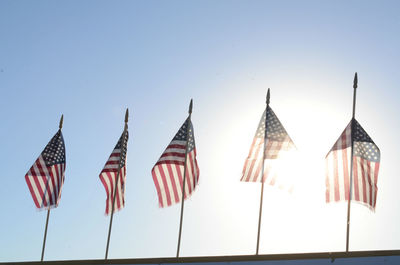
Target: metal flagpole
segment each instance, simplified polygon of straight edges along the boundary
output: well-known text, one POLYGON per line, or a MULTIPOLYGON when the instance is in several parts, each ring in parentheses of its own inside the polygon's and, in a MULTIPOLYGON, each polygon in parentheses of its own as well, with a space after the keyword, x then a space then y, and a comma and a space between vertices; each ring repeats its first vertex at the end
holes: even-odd
MULTIPOLYGON (((48 207, 46 222, 44 236, 42 248, 41 258, 41 262, 43 262, 45 249, 47 234, 48 224, 50 213, 50 207, 48 207)), ((61 130, 63 125, 63 114, 60 119, 59 125, 59 129, 61 130)), ((46 188, 45 192, 46 192, 48 188, 48 184, 49 180, 48 178, 46 184, 46 188)))
POLYGON ((188 112, 189 114, 188 119, 189 121, 187 130, 186 143, 185 155, 184 166, 184 175, 182 185, 181 210, 180 221, 179 232, 177 249, 177 253, 176 257, 178 258, 179 257, 180 247, 181 238, 182 226, 183 216, 185 192, 186 174, 187 165, 186 167, 187 160, 188 146, 189 136, 189 132, 191 121, 191 116, 193 104, 193 99, 191 99, 188 112))
POLYGON ((123 146, 126 136, 128 126, 128 122, 129 112, 127 108, 126 110, 125 119, 125 123, 122 140, 120 149, 121 148, 119 160, 118 170, 116 178, 116 182, 114 188, 113 200, 109 228, 107 242, 105 256, 105 260, 107 260, 108 256, 109 245, 111 232, 113 218, 115 201, 116 199, 116 194, 118 182, 120 176, 121 166, 121 161, 123 150, 123 146))
POLYGON ((353 93, 353 108, 351 124, 351 156, 350 175, 349 196, 348 202, 347 217, 347 223, 346 244, 346 252, 350 251, 349 250, 349 240, 350 220, 350 211, 352 192, 353 164, 354 144, 354 143, 355 117, 356 97, 356 89, 358 84, 358 80, 357 73, 356 71, 353 83, 354 92, 353 93))
POLYGON ((258 255, 259 251, 260 234, 261 224, 262 209, 263 203, 263 199, 264 183, 263 179, 264 173, 264 165, 266 148, 267 136, 267 123, 268 111, 270 99, 270 90, 268 87, 268 90, 266 100, 266 107, 265 114, 266 112, 265 120, 264 137, 263 156, 262 166, 261 177, 261 190, 260 203, 259 216, 258 229, 257 240, 256 255, 258 255))

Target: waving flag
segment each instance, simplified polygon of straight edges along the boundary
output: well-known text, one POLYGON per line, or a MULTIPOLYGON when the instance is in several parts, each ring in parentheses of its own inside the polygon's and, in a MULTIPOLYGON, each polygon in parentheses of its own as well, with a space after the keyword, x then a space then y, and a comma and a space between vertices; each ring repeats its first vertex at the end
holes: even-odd
POLYGON ((196 159, 196 152, 193 128, 191 121, 187 119, 172 140, 153 168, 152 173, 153 180, 157 190, 159 201, 159 207, 165 207, 180 202, 182 198, 182 186, 184 174, 184 169, 185 161, 187 166, 186 170, 185 193, 185 198, 193 192, 199 180, 199 170, 196 159), (186 145, 187 147, 187 155, 185 160, 185 158, 186 145))
POLYGON ((57 207, 61 196, 61 192, 64 179, 65 165, 66 167, 65 156, 65 147, 61 129, 57 132, 50 141, 25 176, 25 179, 34 202, 37 208, 48 208, 57 207))
POLYGON ((114 211, 120 210, 125 206, 124 197, 126 174, 126 158, 128 137, 128 132, 127 130, 124 139, 124 133, 122 134, 99 176, 99 177, 102 182, 107 194, 105 215, 111 214, 115 188, 115 184, 117 181, 116 195, 114 207, 114 211), (118 169, 120 170, 118 175, 118 169))
POLYGON ((349 201, 350 178, 351 158, 353 161, 353 173, 351 186, 352 190, 351 200, 357 201, 367 206, 371 209, 375 209, 378 188, 377 184, 380 161, 380 152, 377 146, 357 121, 354 118, 345 129, 326 157, 326 203, 330 202, 344 200, 349 201), (351 157, 351 152, 352 140, 354 143, 353 157, 351 157))
POLYGON ((241 181, 250 182, 263 182, 272 185, 280 184, 273 166, 273 160, 280 158, 283 152, 295 149, 295 146, 291 139, 273 111, 269 106, 263 114, 259 124, 251 146, 250 151, 245 163, 242 174, 241 181), (264 174, 263 178, 261 175, 263 161, 263 157, 267 160, 269 161, 265 163, 264 174), (263 156, 264 140, 266 140, 265 151, 265 155, 263 156), (268 124, 264 124, 266 120, 268 124), (267 132, 265 132, 265 128, 267 128, 267 132))

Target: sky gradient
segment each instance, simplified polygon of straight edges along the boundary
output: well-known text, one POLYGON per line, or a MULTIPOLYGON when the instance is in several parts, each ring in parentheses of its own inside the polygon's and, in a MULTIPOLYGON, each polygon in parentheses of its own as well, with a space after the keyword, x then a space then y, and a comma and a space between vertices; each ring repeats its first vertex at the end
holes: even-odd
POLYGON ((324 158, 351 118, 354 71, 358 72, 359 84, 357 99, 356 118, 382 151, 376 213, 356 203, 352 204, 350 250, 400 249, 400 211, 398 167, 400 160, 398 153, 400 126, 399 90, 400 78, 400 4, 396 1, 222 1, 21 1, 1 0, 0 5, 0 110, 1 168, 0 203, 2 210, 0 225, 0 262, 40 260, 46 212, 36 210, 23 177, 58 128, 59 117, 64 114, 63 132, 66 148, 66 176, 59 207, 51 211, 45 260, 80 259, 98 259, 104 257, 109 218, 104 216, 106 194, 98 176, 123 130, 125 107, 130 110, 125 209, 114 215, 109 258, 172 257, 176 252, 180 205, 159 209, 151 169, 186 118, 190 99, 194 101, 192 117, 200 171, 200 183, 191 198, 186 202, 181 247, 181 256, 254 254, 256 242, 260 185, 240 182, 242 168, 265 104, 266 89, 271 87, 271 106, 299 150, 300 158, 292 172, 300 186, 292 195, 270 186, 265 189, 260 254, 281 253, 343 251, 345 246, 347 204, 343 202, 325 205, 324 158))

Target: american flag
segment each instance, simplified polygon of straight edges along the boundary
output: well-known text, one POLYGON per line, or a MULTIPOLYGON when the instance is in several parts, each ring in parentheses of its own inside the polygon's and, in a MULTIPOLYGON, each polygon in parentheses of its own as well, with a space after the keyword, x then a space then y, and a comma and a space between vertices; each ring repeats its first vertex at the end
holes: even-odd
MULTIPOLYGON (((273 111, 268 105, 266 112, 265 110, 260 121, 250 149, 250 151, 245 163, 242 174, 241 181, 250 182, 261 182, 261 181, 270 185, 280 185, 279 179, 277 179, 278 174, 274 170, 273 161, 281 157, 282 153, 286 151, 294 150, 295 146, 291 139, 273 111), (262 178, 261 176, 263 157, 264 140, 266 138, 265 154, 264 175, 262 178), (267 114, 267 126, 265 126, 266 116, 267 114), (267 127, 267 132, 265 138, 265 127, 267 127)), ((290 189, 292 187, 282 187, 290 189)))
POLYGON ((153 168, 152 173, 153 180, 157 190, 160 207, 166 207, 181 201, 182 197, 182 186, 184 174, 185 150, 188 145, 186 165, 185 198, 193 192, 199 180, 199 170, 196 158, 196 152, 193 127, 189 117, 184 123, 153 168))
POLYGON ((111 213, 112 209, 112 205, 114 197, 115 184, 117 180, 117 184, 116 195, 114 207, 114 212, 120 210, 125 206, 124 197, 126 174, 126 158, 128 137, 128 131, 126 131, 126 134, 122 134, 99 176, 100 179, 105 189, 107 195, 106 204, 105 214, 107 215, 111 213), (118 177, 118 168, 120 168, 120 173, 118 177))
POLYGON ((349 201, 350 176, 351 159, 353 160, 352 192, 351 199, 361 203, 374 210, 376 205, 378 172, 380 163, 380 153, 379 149, 357 121, 354 118, 345 129, 326 157, 326 203, 330 202, 344 200, 349 201), (353 141, 354 143, 353 158, 351 157, 352 135, 352 127, 353 129, 353 141))
POLYGON ((57 207, 61 196, 61 192, 64 179, 65 165, 66 167, 65 156, 65 146, 61 130, 58 131, 53 137, 42 152, 25 176, 25 179, 36 207, 40 209, 43 208, 50 208, 57 207))

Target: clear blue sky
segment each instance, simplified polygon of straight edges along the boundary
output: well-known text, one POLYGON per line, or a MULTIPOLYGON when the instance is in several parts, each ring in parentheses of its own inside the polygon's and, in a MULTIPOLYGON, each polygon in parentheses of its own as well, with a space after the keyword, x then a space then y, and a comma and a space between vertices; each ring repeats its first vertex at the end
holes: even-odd
POLYGON ((266 188, 260 254, 324 251, 343 251, 345 247, 346 203, 324 205, 324 158, 351 118, 353 72, 360 73, 356 118, 380 148, 382 156, 376 213, 356 204, 352 206, 350 250, 400 249, 400 211, 398 167, 400 160, 398 153, 400 126, 399 90, 400 78, 400 4, 396 1, 134 1, 22 1, 0 0, 0 153, 1 169, 0 202, 2 213, 0 220, 0 261, 40 260, 46 212, 36 210, 23 177, 57 129, 60 116, 65 115, 63 132, 66 146, 67 167, 60 206, 51 212, 45 260, 76 259, 99 259, 104 257, 109 218, 104 216, 106 194, 98 176, 123 129, 124 109, 130 108, 126 193, 126 207, 114 216, 109 258, 172 257, 176 252, 180 209, 178 205, 159 210, 151 169, 186 117, 190 98, 194 99, 193 120, 200 172, 200 185, 185 205, 181 256, 254 254, 255 250, 260 185, 240 182, 241 171, 260 117, 264 109, 266 89, 271 87, 271 106, 292 138, 302 155, 302 165, 293 171, 301 186, 292 196, 271 187, 266 188))

